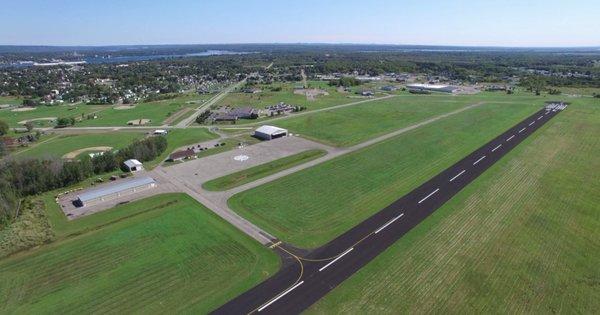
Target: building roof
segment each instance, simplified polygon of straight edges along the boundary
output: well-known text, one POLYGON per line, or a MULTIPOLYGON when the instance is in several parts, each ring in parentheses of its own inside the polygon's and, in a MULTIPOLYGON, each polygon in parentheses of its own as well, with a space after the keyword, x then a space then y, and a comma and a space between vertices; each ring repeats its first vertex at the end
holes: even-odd
POLYGON ((256 129, 256 132, 273 135, 283 133, 287 133, 287 131, 288 130, 277 127, 268 125, 264 125, 256 129))
POLYGON ((239 116, 249 116, 257 112, 258 110, 253 108, 247 107, 243 107, 245 108, 235 108, 230 111, 229 114, 239 116))
POLYGON ((150 184, 155 182, 154 178, 146 177, 141 177, 139 178, 133 178, 135 179, 121 181, 114 184, 107 184, 101 187, 89 190, 79 195, 78 198, 81 202, 85 203, 85 202, 126 190, 137 187, 150 184))
POLYGON ((175 160, 177 159, 190 157, 195 155, 196 154, 193 149, 189 149, 185 150, 177 151, 171 154, 170 157, 171 160, 175 160))
POLYGON ((127 160, 123 163, 129 168, 131 168, 140 166, 144 165, 141 162, 136 159, 129 159, 131 160, 127 160))

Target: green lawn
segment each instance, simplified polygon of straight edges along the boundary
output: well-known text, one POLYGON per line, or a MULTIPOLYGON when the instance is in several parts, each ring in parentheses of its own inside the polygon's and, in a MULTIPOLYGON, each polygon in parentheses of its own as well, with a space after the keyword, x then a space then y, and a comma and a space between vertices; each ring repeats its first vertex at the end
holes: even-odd
POLYGON ((52 135, 46 140, 42 139, 37 143, 14 153, 14 156, 21 157, 33 157, 37 158, 54 157, 63 157, 64 154, 77 150, 92 147, 107 146, 116 149, 122 148, 128 145, 136 139, 144 138, 144 134, 140 132, 102 132, 100 133, 77 134, 69 135, 52 135))
POLYGON ((186 129, 171 129, 167 135, 167 140, 168 146, 164 153, 152 162, 148 162, 146 166, 149 167, 153 167, 157 165, 161 162, 167 159, 168 156, 174 151, 184 146, 198 143, 206 141, 217 138, 217 135, 211 132, 204 128, 190 128, 186 129))
POLYGON ((200 103, 189 103, 187 102, 205 100, 211 97, 211 95, 203 95, 192 94, 181 96, 173 99, 147 103, 142 103, 136 104, 134 108, 130 109, 117 109, 107 104, 106 109, 99 113, 97 119, 84 120, 78 123, 77 126, 122 126, 126 125, 129 120, 150 119, 149 126, 158 126, 163 124, 166 119, 175 114, 180 110, 186 107, 193 108, 200 106, 200 103))
MULTIPOLYGON (((3 120, 9 123, 10 127, 23 127, 19 123, 23 121, 42 118, 53 117, 73 117, 78 119, 82 119, 82 114, 85 116, 93 112, 101 112, 106 109, 110 109, 110 106, 103 106, 78 104, 79 105, 59 105, 49 106, 41 105, 30 111, 23 111, 17 112, 10 109, 6 109, 0 110, 0 120, 3 120)), ((47 127, 52 125, 45 121, 41 120, 39 121, 34 121, 34 126, 39 127, 47 127)))
POLYGON ((353 106, 277 121, 276 125, 288 129, 293 132, 312 139, 336 146, 349 146, 427 119, 445 113, 473 104, 471 99, 436 99, 405 96, 371 102, 353 106))
POLYGON ((210 191, 221 191, 228 190, 270 175, 317 158, 325 155, 327 153, 322 150, 309 150, 303 152, 260 165, 241 171, 215 179, 209 181, 203 184, 203 188, 204 188, 210 191))
POLYGON ((246 107, 248 106, 262 109, 266 106, 278 104, 280 102, 284 102, 291 105, 306 106, 309 110, 327 107, 352 102, 354 99, 347 97, 351 94, 340 93, 333 87, 329 87, 326 82, 318 81, 309 81, 310 88, 323 88, 330 94, 326 95, 317 96, 315 100, 307 100, 306 96, 302 95, 294 94, 294 87, 301 86, 301 82, 293 83, 276 83, 268 85, 261 85, 257 86, 263 91, 261 93, 253 94, 238 92, 234 92, 229 94, 217 104, 221 106, 225 105, 235 107, 246 107), (273 91, 272 88, 277 88, 281 86, 281 91, 273 91))
POLYGON ((71 313, 75 314, 90 313, 206 313, 255 285, 274 273, 278 267, 278 256, 241 233, 189 197, 179 194, 155 196, 141 203, 125 205, 121 211, 137 211, 142 206, 150 206, 145 212, 104 227, 21 254, 0 261, 0 313, 33 313, 40 314, 71 313))
POLYGON ((9 96, 0 96, 0 105, 18 105, 22 104, 23 99, 19 97, 9 96))
POLYGON ((489 313, 552 314, 557 313, 594 314, 600 309, 599 270, 600 256, 600 165, 600 113, 597 100, 574 100, 576 104, 559 114, 431 216, 310 309, 308 314, 383 314, 416 313, 483 314, 489 313))
POLYGON ((338 158, 233 196, 229 201, 231 207, 241 215, 283 240, 302 247, 315 247, 325 243, 386 206, 510 127, 541 107, 524 104, 486 104, 441 120, 380 143, 338 158))

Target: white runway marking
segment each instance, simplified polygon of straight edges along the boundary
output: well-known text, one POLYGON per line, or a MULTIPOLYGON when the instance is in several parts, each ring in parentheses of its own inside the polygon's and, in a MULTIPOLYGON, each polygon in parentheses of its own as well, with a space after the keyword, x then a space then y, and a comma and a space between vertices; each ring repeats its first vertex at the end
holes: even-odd
POLYGON ((541 116, 537 118, 539 119, 537 120, 541 120, 543 117, 543 116, 541 116))
POLYGON ((502 144, 499 145, 495 147, 495 148, 490 151, 493 152, 494 152, 502 146, 502 144))
POLYGON ((519 129, 519 133, 522 133, 525 129, 526 131, 526 126, 524 129, 523 127, 520 131, 519 129))
POLYGON ((349 249, 340 255, 335 259, 330 262, 321 268, 320 267, 319 272, 323 271, 325 269, 350 252, 355 248, 351 248, 349 249))
POLYGON ((452 178, 450 180, 451 183, 453 181, 467 171, 465 170, 462 171, 458 174, 452 178))
POLYGON ((403 213, 398 216, 394 218, 382 226, 373 233, 376 234, 377 234, 394 222, 400 218, 405 214, 403 213))
POLYGON ((481 161, 487 157, 485 155, 479 159, 472 164, 475 165, 479 163, 481 161))
POLYGON ((514 135, 513 135, 506 140, 507 142, 511 140, 516 136, 514 135))
POLYGON ((536 121, 532 121, 529 125, 530 126, 532 126, 535 122, 536 121))
POLYGON ((302 281, 290 288, 285 291, 269 302, 258 309, 258 313, 259 312, 263 310, 281 298, 305 282, 303 281, 302 281))
POLYGON ((439 188, 437 189, 418 202, 420 204, 426 200, 434 194, 438 192, 440 190, 439 188))

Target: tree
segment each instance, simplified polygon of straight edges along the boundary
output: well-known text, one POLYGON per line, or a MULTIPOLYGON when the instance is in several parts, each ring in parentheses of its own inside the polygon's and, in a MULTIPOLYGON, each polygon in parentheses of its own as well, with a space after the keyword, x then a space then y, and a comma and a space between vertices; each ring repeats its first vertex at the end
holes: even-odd
POLYGON ((9 130, 9 125, 4 121, 0 120, 0 136, 3 136, 7 134, 9 130))
POLYGON ((27 121, 24 125, 27 131, 30 132, 33 130, 34 126, 32 122, 31 121, 27 121))

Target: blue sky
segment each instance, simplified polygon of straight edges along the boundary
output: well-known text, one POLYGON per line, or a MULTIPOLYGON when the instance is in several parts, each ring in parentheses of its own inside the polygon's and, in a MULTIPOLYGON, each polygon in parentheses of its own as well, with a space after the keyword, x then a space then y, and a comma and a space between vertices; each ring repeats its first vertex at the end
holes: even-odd
POLYGON ((328 0, 279 1, 271 0, 158 0, 18 0, 2 0, 0 15, 0 44, 55 45, 161 44, 242 43, 370 43, 492 46, 600 46, 600 0, 506 0, 502 1, 476 0, 419 1, 413 0, 328 0))

